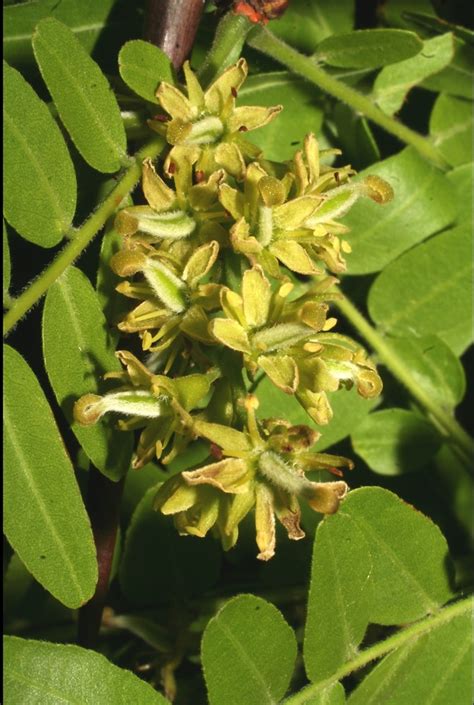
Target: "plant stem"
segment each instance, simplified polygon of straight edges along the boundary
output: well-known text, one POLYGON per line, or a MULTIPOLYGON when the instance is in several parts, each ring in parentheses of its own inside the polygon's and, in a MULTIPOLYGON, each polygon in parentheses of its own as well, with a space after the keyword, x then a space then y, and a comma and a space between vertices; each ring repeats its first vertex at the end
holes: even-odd
POLYGON ((423 406, 439 428, 446 434, 448 441, 460 451, 468 470, 472 473, 472 460, 474 456, 474 442, 452 415, 434 400, 417 382, 413 377, 410 371, 387 340, 375 329, 348 299, 345 297, 335 302, 337 306, 347 319, 365 339, 378 354, 380 360, 407 389, 413 398, 423 406))
POLYGON ((254 31, 248 41, 250 46, 270 56, 287 67, 293 72, 299 74, 316 85, 324 91, 347 104, 356 111, 362 114, 406 144, 412 146, 425 158, 441 168, 448 168, 447 164, 434 146, 429 140, 385 113, 372 102, 372 100, 336 78, 330 75, 319 66, 313 58, 303 55, 273 35, 268 29, 259 28, 254 31))
POLYGON ((214 79, 216 75, 237 61, 241 53, 246 38, 249 32, 255 25, 250 22, 245 16, 229 11, 221 20, 218 25, 213 43, 209 52, 198 73, 201 83, 206 86, 214 79))
POLYGON ((119 521, 119 512, 124 483, 124 478, 117 482, 112 482, 91 465, 89 472, 87 499, 86 504, 92 527, 96 549, 99 575, 95 593, 91 600, 79 609, 78 630, 78 644, 87 648, 94 648, 100 628, 104 608, 107 595, 119 521))
POLYGON ((331 685, 373 661, 404 645, 411 640, 419 637, 437 627, 455 618, 471 612, 474 604, 471 596, 441 609, 437 613, 417 622, 382 641, 362 651, 354 658, 340 667, 333 675, 323 680, 312 683, 284 701, 284 705, 308 705, 313 697, 331 685))
POLYGON ((171 60, 175 69, 179 70, 191 51, 204 7, 204 0, 148 0, 145 20, 144 39, 154 44, 164 51, 171 60))
POLYGON ((114 212, 123 199, 135 186, 141 176, 142 161, 147 157, 153 158, 159 154, 163 147, 164 143, 160 137, 155 137, 139 150, 133 159, 132 163, 119 179, 116 186, 84 224, 73 233, 73 238, 61 251, 56 258, 37 279, 33 281, 21 295, 13 301, 11 307, 4 317, 3 332, 5 337, 15 325, 40 299, 64 271, 82 252, 104 225, 107 220, 114 212))

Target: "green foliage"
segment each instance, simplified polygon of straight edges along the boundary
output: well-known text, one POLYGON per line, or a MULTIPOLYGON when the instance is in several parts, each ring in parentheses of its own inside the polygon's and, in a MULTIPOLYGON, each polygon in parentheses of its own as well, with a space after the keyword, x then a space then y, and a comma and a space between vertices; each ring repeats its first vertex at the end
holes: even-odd
POLYGON ((3 267, 2 271, 3 275, 3 292, 4 300, 6 295, 8 295, 8 291, 10 287, 11 271, 11 261, 9 248, 8 237, 5 221, 3 219, 3 233, 2 237, 3 249, 3 267))
POLYGON ((126 137, 117 102, 104 75, 96 63, 92 60, 71 31, 55 18, 46 18, 37 25, 33 39, 34 52, 43 78, 54 101, 62 122, 69 133, 76 147, 83 157, 95 170, 108 173, 117 171, 124 162, 126 155, 126 137))
POLYGON ((471 357, 472 106, 473 37, 457 2, 387 0, 370 20, 352 0, 293 0, 281 17, 263 29, 231 11, 222 20, 209 2, 199 28, 190 66, 177 70, 162 50, 141 39, 144 6, 115 0, 4 2, 5 112, 4 333, 12 335, 5 349, 5 491, 4 518, 5 702, 157 703, 234 705, 471 704, 472 441, 464 430, 473 392, 466 371, 471 357), (24 317, 45 294, 42 315, 24 317))
POLYGON ((239 705, 244 702, 250 705, 271 705, 282 698, 287 691, 294 667, 297 651, 296 639, 292 630, 275 607, 260 598, 249 595, 240 595, 227 603, 207 625, 202 642, 202 653, 203 667, 211 705, 218 705, 225 702, 231 705, 239 705))
POLYGON ((424 45, 415 33, 399 30, 381 30, 361 30, 345 34, 339 34, 326 38, 318 45, 315 58, 332 66, 343 68, 351 68, 370 69, 384 66, 406 60, 419 53, 424 45))
POLYGON ((472 134, 474 121, 471 106, 468 101, 441 94, 437 99, 430 117, 430 133, 433 137, 435 143, 446 160, 451 166, 455 167, 472 161, 473 157, 472 134))
POLYGON ((12 348, 5 346, 5 395, 4 418, 5 447, 4 504, 4 531, 10 543, 34 577, 58 599, 70 607, 78 607, 92 597, 97 577, 97 567, 91 529, 72 470, 49 405, 33 372, 20 355, 12 348), (21 507, 27 508, 28 522, 25 521, 21 507))
POLYGON ((352 443, 355 451, 373 471, 386 475, 396 475, 405 472, 411 472, 428 464, 441 445, 441 437, 429 422, 410 411, 403 409, 391 408, 370 414, 352 436, 352 443))
POLYGON ((44 361, 50 382, 58 402, 81 446, 93 464, 110 479, 117 480, 125 474, 130 466, 132 446, 130 436, 105 425, 85 428, 74 423, 72 411, 78 389, 83 393, 98 393, 100 380, 107 371, 120 370, 120 364, 114 355, 112 346, 105 327, 105 320, 96 295, 87 277, 79 270, 71 265, 49 290, 45 301, 42 324, 44 361))
POLYGON ((472 263, 469 225, 459 226, 434 237, 426 243, 417 246, 392 263, 377 277, 369 293, 369 310, 374 321, 383 326, 385 331, 396 334, 437 335, 448 344, 455 354, 461 354, 472 341, 470 284, 472 273, 472 263), (453 317, 453 305, 456 306, 457 315, 453 317))
POLYGON ((425 634, 408 646, 387 656, 354 691, 348 700, 349 705, 369 705, 387 697, 395 705, 401 705, 410 701, 423 703, 469 703, 472 696, 472 688, 470 655, 472 647, 471 621, 468 614, 463 614, 425 634), (439 671, 440 662, 446 663, 441 674, 439 671), (418 675, 424 673, 423 679, 418 675))
POLYGON ((250 76, 241 89, 240 95, 245 104, 270 106, 280 104, 284 107, 278 120, 271 123, 264 129, 258 131, 251 137, 251 141, 263 150, 266 157, 271 160, 280 161, 291 158, 297 148, 301 148, 304 135, 311 131, 318 132, 322 124, 323 113, 320 103, 320 96, 303 80, 287 72, 273 72, 250 76), (298 121, 294 120, 292 109, 294 105, 298 105, 299 112, 298 121))
POLYGON ((344 224, 351 229, 349 237, 353 252, 350 258, 349 274, 364 274, 381 270, 406 250, 452 223, 456 215, 456 201, 454 192, 445 176, 434 167, 428 164, 411 148, 407 148, 396 155, 367 168, 357 177, 362 179, 370 174, 375 174, 387 180, 393 187, 396 197, 381 212, 375 203, 358 202, 344 220, 344 224))
POLYGON ((76 179, 72 162, 60 131, 46 106, 19 73, 4 62, 3 73, 5 92, 4 109, 5 171, 6 175, 4 212, 9 223, 26 239, 43 247, 51 247, 57 244, 69 230, 76 206, 76 179))
POLYGON ((385 68, 378 74, 374 84, 374 98, 379 106, 388 114, 393 114, 401 108, 405 97, 410 89, 428 77, 439 72, 449 64, 453 56, 453 35, 447 32, 446 34, 426 40, 422 51, 414 57, 385 68))
POLYGON ((4 637, 4 654, 6 670, 6 677, 4 683, 4 692, 6 700, 10 705, 19 705, 27 699, 34 699, 38 703, 49 703, 55 705, 69 700, 79 702, 84 705, 108 705, 112 702, 118 705, 128 705, 132 702, 139 702, 144 705, 165 705, 168 701, 134 675, 111 664, 101 655, 73 645, 50 644, 13 637, 4 637), (94 683, 93 691, 90 683, 94 683))
POLYGON ((209 539, 203 541, 193 537, 181 538, 164 516, 152 510, 157 488, 152 486, 143 496, 136 508, 129 525, 120 572, 120 582, 125 595, 136 606, 150 606, 185 599, 202 593, 216 582, 220 567, 220 556, 215 543, 209 539))
POLYGON ((125 82, 136 93, 144 99, 153 103, 158 103, 156 96, 157 87, 162 80, 174 84, 174 76, 171 63, 164 52, 147 42, 140 40, 134 40, 126 43, 122 48, 118 58, 120 75, 125 82))

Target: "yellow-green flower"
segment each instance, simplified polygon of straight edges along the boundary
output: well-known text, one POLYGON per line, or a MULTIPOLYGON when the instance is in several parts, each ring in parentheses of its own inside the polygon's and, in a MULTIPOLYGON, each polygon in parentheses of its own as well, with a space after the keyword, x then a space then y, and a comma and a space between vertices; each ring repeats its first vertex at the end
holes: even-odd
POLYGON ((345 240, 340 241, 338 235, 348 232, 347 228, 334 220, 344 215, 360 196, 367 196, 382 204, 391 199, 391 189, 381 178, 372 176, 361 182, 349 182, 348 177, 355 172, 349 167, 343 167, 339 170, 320 166, 318 145, 314 135, 310 134, 305 138, 304 151, 297 152, 292 170, 279 179, 267 173, 261 164, 255 162, 248 165, 242 191, 222 182, 219 188, 219 200, 236 222, 229 233, 234 250, 247 256, 251 263, 260 265, 271 276, 280 277, 280 264, 294 272, 305 275, 319 274, 318 263, 323 262, 331 272, 343 272, 346 267, 342 252, 350 252, 350 246, 345 240))
POLYGON ((187 95, 177 88, 165 82, 161 83, 156 94, 161 105, 171 118, 168 122, 149 121, 151 128, 164 135, 169 144, 174 145, 168 159, 175 160, 176 145, 193 152, 197 147, 199 155, 196 164, 197 169, 208 176, 220 167, 239 180, 244 176, 246 159, 254 159, 259 156, 260 150, 242 137, 244 133, 266 125, 277 116, 281 110, 281 106, 270 107, 236 106, 238 92, 247 75, 247 65, 245 59, 241 59, 222 73, 206 91, 202 89, 188 62, 183 65, 187 91, 187 95))
POLYGON ((122 382, 122 386, 115 390, 102 396, 87 393, 74 404, 74 420, 84 426, 95 425, 106 413, 115 413, 130 418, 119 421, 118 428, 128 431, 143 428, 131 467, 140 468, 155 457, 165 464, 170 462, 194 437, 194 433, 189 423, 183 423, 183 418, 202 401, 219 375, 214 369, 205 374, 193 374, 172 379, 166 376, 154 374, 133 355, 127 351, 117 351, 116 355, 125 369, 121 372, 114 372, 104 375, 109 379, 116 379, 122 382))
POLYGON ((333 298, 324 290, 335 281, 330 279, 315 285, 303 295, 292 301, 287 300, 293 286, 287 281, 273 292, 270 283, 258 265, 244 272, 241 296, 225 287, 221 290, 221 306, 227 318, 217 317, 210 322, 209 330, 218 341, 230 348, 244 354, 244 363, 251 375, 260 367, 277 387, 286 393, 295 395, 314 421, 319 424, 327 424, 333 415, 325 392, 355 385, 363 397, 374 397, 380 392, 382 384, 373 364, 360 347, 344 336, 327 333, 337 323, 334 318, 325 318, 329 307, 321 300, 333 298))
POLYGON ((213 344, 214 340, 208 330, 209 319, 207 313, 219 307, 219 285, 202 282, 212 268, 218 256, 219 246, 216 241, 211 241, 194 250, 183 266, 173 261, 172 254, 168 250, 154 249, 150 251, 140 246, 121 250, 112 257, 110 264, 116 274, 125 277, 142 273, 144 281, 126 281, 117 286, 117 291, 133 299, 138 299, 142 302, 128 313, 118 325, 119 329, 128 333, 139 333, 142 338, 143 349, 155 352, 169 351, 168 370, 183 342, 182 334, 204 343, 213 344))
POLYGON ((228 217, 218 200, 218 187, 226 174, 221 168, 198 183, 193 183, 193 164, 197 157, 196 150, 192 153, 179 150, 171 172, 167 172, 174 180, 175 190, 171 189, 156 172, 150 159, 144 159, 142 173, 142 189, 149 206, 128 206, 119 212, 115 221, 115 227, 124 237, 126 249, 130 249, 139 243, 150 248, 154 246, 167 251, 171 257, 182 259, 190 254, 197 245, 207 243, 211 240, 227 241, 227 234, 221 223, 228 221, 228 217))
POLYGON ((259 551, 257 558, 268 561, 274 554, 276 540, 275 515, 285 528, 290 539, 299 540, 305 536, 300 524, 300 499, 304 499, 317 512, 327 514, 336 512, 349 487, 344 481, 322 483, 308 480, 305 475, 306 471, 318 469, 332 470, 344 466, 351 468, 353 464, 345 458, 314 453, 311 449, 319 437, 318 433, 306 426, 292 426, 283 420, 271 419, 258 424, 255 415, 258 403, 255 397, 249 396, 246 401, 248 418, 245 430, 241 432, 229 427, 195 418, 193 427, 196 434, 211 441, 222 457, 218 461, 171 478, 162 485, 157 494, 154 507, 167 515, 172 515, 179 533, 203 536, 211 529, 219 536, 225 551, 236 544, 239 522, 255 507, 256 540, 259 551))

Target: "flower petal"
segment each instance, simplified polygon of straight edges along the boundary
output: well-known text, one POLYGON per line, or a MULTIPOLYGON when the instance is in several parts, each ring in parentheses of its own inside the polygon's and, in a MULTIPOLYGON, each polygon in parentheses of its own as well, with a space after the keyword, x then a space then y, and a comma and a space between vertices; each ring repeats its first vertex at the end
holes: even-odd
POLYGON ((227 184, 222 184, 219 188, 219 201, 225 210, 229 212, 234 220, 239 221, 244 215, 244 206, 245 202, 244 195, 239 191, 231 187, 227 184))
POLYGON ((270 245, 269 250, 275 257, 292 271, 305 275, 318 274, 322 273, 321 269, 316 268, 310 257, 304 248, 297 242, 290 240, 278 240, 270 245))
POLYGON ((158 490, 153 503, 153 509, 161 511, 163 514, 168 515, 187 510, 195 504, 198 496, 198 488, 190 486, 182 479, 181 475, 175 475, 164 482, 158 490))
POLYGON ((161 82, 156 92, 156 96, 162 106, 173 119, 180 119, 186 121, 190 121, 197 116, 198 110, 192 104, 184 94, 175 87, 165 82, 161 82))
POLYGON ((340 502, 346 495, 349 489, 347 484, 343 481, 319 483, 310 483, 312 487, 305 491, 304 495, 312 509, 323 514, 334 514, 339 508, 340 502))
POLYGON ((214 155, 216 162, 220 166, 229 174, 239 181, 243 179, 245 175, 245 162, 241 152, 235 142, 221 142, 216 149, 214 155))
POLYGON ((247 75, 248 70, 245 59, 240 59, 237 63, 231 66, 220 75, 207 90, 204 97, 206 107, 210 113, 218 114, 222 111, 229 97, 234 98, 234 92, 239 90, 247 75))
POLYGON ((205 484, 213 486, 226 493, 235 494, 241 494, 247 492, 249 488, 249 474, 246 461, 242 459, 232 458, 227 458, 194 471, 186 471, 181 474, 189 485, 194 485, 205 484))
POLYGON ((286 355, 272 356, 262 356, 258 357, 258 364, 274 384, 283 391, 288 394, 294 394, 299 385, 299 377, 297 365, 292 358, 286 355))
POLYGON ((242 280, 242 295, 244 315, 247 325, 253 328, 257 328, 263 326, 267 321, 269 314, 272 297, 272 292, 270 284, 268 280, 265 276, 261 267, 257 266, 245 271, 242 280))
POLYGON ((234 350, 246 353, 250 353, 251 349, 249 339, 247 334, 242 326, 237 321, 221 318, 215 318, 210 325, 210 330, 213 336, 220 342, 234 350))
POLYGON ((239 455, 247 453, 252 449, 246 435, 242 432, 225 425, 207 422, 200 419, 195 419, 194 428, 198 434, 214 443, 223 449, 226 454, 233 455, 239 455))
POLYGON ((172 189, 170 189, 158 175, 155 170, 151 159, 145 159, 143 163, 142 180, 142 188, 146 199, 149 204, 155 211, 159 212, 171 209, 176 200, 176 195, 172 189))
POLYGON ((282 111, 282 105, 270 107, 250 106, 242 106, 234 109, 227 122, 228 130, 232 133, 240 131, 250 131, 265 126, 275 118, 282 111))
POLYGON ((256 534, 256 541, 260 552, 257 556, 258 559, 266 561, 272 558, 275 553, 276 537, 275 520, 273 504, 273 496, 271 491, 264 483, 258 483, 256 487, 256 501, 255 512, 256 534))
POLYGON ((274 220, 275 226, 285 230, 291 230, 301 227, 306 220, 310 217, 319 204, 319 199, 312 196, 301 196, 274 208, 274 220))
POLYGON ((193 106, 194 106, 200 110, 204 107, 204 92, 195 74, 191 69, 189 61, 186 61, 183 66, 183 71, 184 71, 188 97, 193 106))
POLYGON ((219 244, 215 241, 211 241, 195 250, 184 267, 182 278, 185 281, 193 288, 201 278, 207 274, 215 262, 217 258, 219 250, 219 244))

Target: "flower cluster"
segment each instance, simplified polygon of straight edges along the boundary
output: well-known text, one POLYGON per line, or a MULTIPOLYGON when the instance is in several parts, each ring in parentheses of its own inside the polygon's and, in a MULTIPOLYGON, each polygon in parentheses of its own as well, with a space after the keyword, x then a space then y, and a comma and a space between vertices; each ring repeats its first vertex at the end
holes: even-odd
POLYGON ((245 134, 271 122, 282 107, 237 106, 238 93, 247 75, 247 63, 241 58, 204 91, 188 64, 184 65, 185 88, 162 82, 155 94, 164 112, 148 123, 170 144, 158 171, 150 160, 143 162, 142 189, 147 205, 128 206, 118 213, 115 226, 123 238, 121 250, 113 256, 109 265, 122 280, 116 290, 136 302, 117 325, 125 336, 137 333, 149 356, 145 365, 127 350, 116 352, 125 370, 106 376, 119 379, 121 386, 102 396, 88 394, 75 403, 75 421, 90 425, 110 411, 124 417, 118 426, 127 431, 141 429, 133 464, 137 469, 155 457, 166 465, 198 437, 209 442, 209 459, 200 467, 170 477, 159 490, 155 508, 173 516, 179 533, 203 536, 210 530, 220 537, 225 550, 236 544, 239 523, 254 507, 259 558, 267 561, 275 551, 275 515, 293 539, 301 539, 299 500, 305 500, 316 512, 335 513, 348 488, 345 482, 311 482, 304 473, 317 468, 340 474, 339 467, 351 467, 350 460, 313 452, 319 433, 309 426, 295 426, 283 419, 256 420, 257 398, 245 390, 257 374, 264 374, 283 394, 294 395, 316 424, 327 424, 333 415, 326 393, 353 386, 366 399, 381 393, 381 381, 367 353, 349 338, 334 332, 336 319, 328 315, 330 302, 340 296, 334 289, 335 275, 346 270, 344 254, 350 252, 346 227, 336 221, 362 196, 383 204, 392 198, 391 187, 376 176, 353 182, 351 166, 336 168, 326 165, 314 134, 308 135, 290 163, 269 163, 245 134), (229 378, 245 370, 237 387, 229 378), (222 364, 232 356, 234 370, 222 364))

